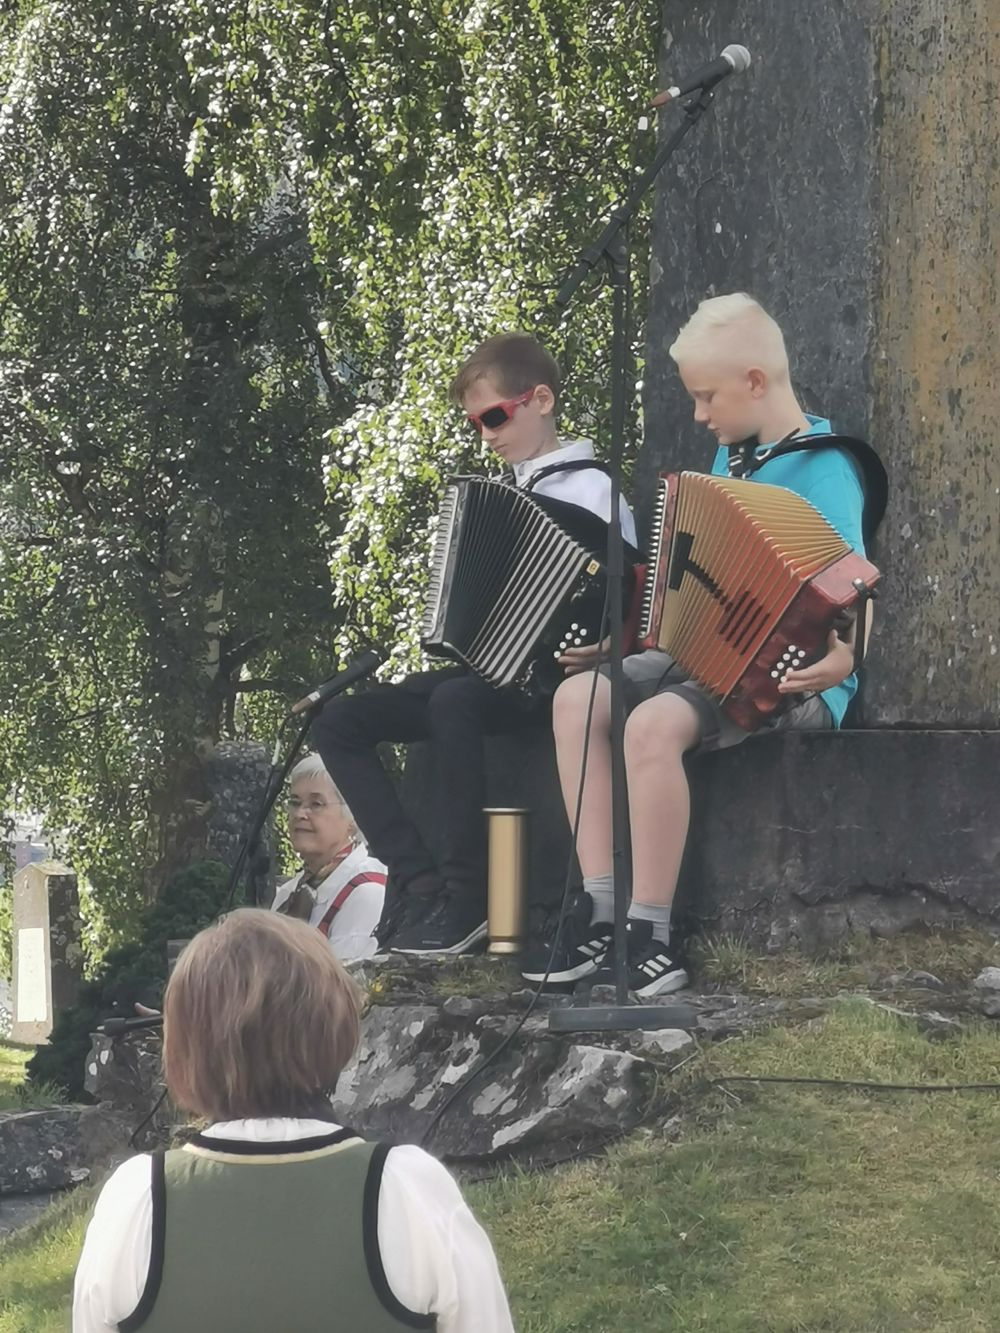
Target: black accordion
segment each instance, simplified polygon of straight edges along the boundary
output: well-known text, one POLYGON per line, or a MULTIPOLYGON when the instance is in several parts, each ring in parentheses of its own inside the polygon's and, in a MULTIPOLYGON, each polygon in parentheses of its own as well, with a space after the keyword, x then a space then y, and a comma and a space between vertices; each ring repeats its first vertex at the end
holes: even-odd
MULTIPOLYGON (((548 497, 531 495, 507 483, 476 477, 450 478, 441 506, 421 636, 422 647, 431 655, 462 662, 494 687, 512 689, 530 701, 552 692, 565 675, 556 660, 566 648, 601 642, 605 616, 607 523, 587 509, 548 497)), ((632 590, 627 582, 624 600, 628 606, 632 590)))

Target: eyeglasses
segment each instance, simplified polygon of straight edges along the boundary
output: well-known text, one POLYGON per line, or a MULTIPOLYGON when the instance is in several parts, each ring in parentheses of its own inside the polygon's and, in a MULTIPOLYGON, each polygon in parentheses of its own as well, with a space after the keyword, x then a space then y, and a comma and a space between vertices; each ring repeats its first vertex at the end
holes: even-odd
POLYGON ((305 801, 297 797, 291 797, 286 800, 285 805, 289 814, 293 815, 303 810, 311 814, 319 813, 331 807, 330 803, 319 798, 315 798, 305 801))
POLYGON ((469 414, 467 418, 470 424, 481 434, 484 428, 492 430, 496 430, 510 421, 518 407, 530 402, 536 390, 533 388, 517 397, 509 400, 504 400, 488 407, 479 414, 469 414))

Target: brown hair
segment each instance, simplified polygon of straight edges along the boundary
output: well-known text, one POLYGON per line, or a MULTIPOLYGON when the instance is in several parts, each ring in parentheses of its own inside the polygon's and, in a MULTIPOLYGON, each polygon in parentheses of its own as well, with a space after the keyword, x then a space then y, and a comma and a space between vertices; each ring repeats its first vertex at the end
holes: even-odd
POLYGON ((501 392, 514 397, 539 385, 547 385, 558 402, 561 374, 557 361, 530 334, 516 331, 496 335, 481 343, 460 368, 449 386, 449 395, 454 403, 461 405, 465 395, 475 382, 488 376, 492 378, 501 392))
POLYGON ((218 1120, 310 1114, 319 1108, 357 1047, 360 1026, 358 990, 319 931, 307 923, 262 909, 240 909, 199 933, 181 953, 167 987, 164 1002, 163 1066, 166 1083, 175 1104, 196 1114, 218 1120))

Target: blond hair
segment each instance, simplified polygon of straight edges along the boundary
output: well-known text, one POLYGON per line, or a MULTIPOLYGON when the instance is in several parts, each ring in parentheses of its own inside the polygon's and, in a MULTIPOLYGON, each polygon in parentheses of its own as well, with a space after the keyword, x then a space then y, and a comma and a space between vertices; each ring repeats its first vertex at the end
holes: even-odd
POLYGON ((164 1002, 163 1069, 168 1090, 176 1106, 213 1120, 305 1115, 319 1110, 357 1047, 360 1029, 359 993, 321 933, 307 923, 260 909, 246 908, 235 911, 198 934, 181 953, 167 987, 164 1002))
POLYGON ((703 300, 669 347, 669 355, 679 365, 683 362, 708 361, 741 371, 758 366, 775 380, 789 379, 789 367, 785 340, 779 325, 755 299, 746 293, 739 292, 703 300))

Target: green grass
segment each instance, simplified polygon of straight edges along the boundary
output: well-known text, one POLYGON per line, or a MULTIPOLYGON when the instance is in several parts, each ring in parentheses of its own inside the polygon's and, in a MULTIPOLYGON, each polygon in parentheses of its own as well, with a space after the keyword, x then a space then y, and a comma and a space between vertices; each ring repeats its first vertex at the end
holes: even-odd
POLYGON ((698 983, 723 988, 734 988, 753 994, 794 997, 830 994, 870 986, 889 976, 914 971, 930 972, 948 987, 968 987, 982 967, 1000 964, 1000 942, 990 934, 965 928, 912 932, 886 939, 859 934, 849 937, 833 952, 819 958, 791 950, 773 956, 763 955, 744 940, 730 936, 699 940, 693 948, 698 983))
MULTIPOLYGON (((972 1333, 997 1328, 1000 1286, 1000 1094, 872 1094, 807 1088, 736 1085, 727 1093, 704 1090, 688 1114, 680 1141, 672 1144, 653 1131, 634 1137, 604 1158, 539 1177, 516 1176, 470 1190, 475 1208, 496 1242, 520 1333, 596 1333, 636 1329, 680 1333, 972 1333)), ((1000 1042, 988 1027, 948 1041, 930 1042, 911 1026, 866 1004, 849 1003, 807 1029, 781 1029, 715 1047, 684 1071, 689 1099, 704 1079, 730 1073, 872 1078, 881 1081, 1000 1081, 1000 1042)))
POLYGON ((50 1105, 63 1099, 57 1090, 45 1085, 30 1085, 24 1082, 26 1064, 34 1053, 34 1048, 8 1044, 0 1042, 0 1111, 21 1110, 50 1105))
POLYGON ((23 1104, 23 1091, 24 1067, 33 1052, 32 1048, 13 1046, 0 1042, 0 1110, 19 1109, 23 1104))
POLYGON ((0 1244, 0 1333, 64 1333, 68 1326, 73 1277, 82 1242, 86 1219, 92 1196, 89 1190, 81 1189, 57 1201, 36 1223, 0 1244))
MULTIPOLYGON (((714 1083, 733 1074, 859 1078, 885 1082, 1000 1082, 1000 1038, 989 1024, 972 1024, 962 1036, 930 1041, 914 1025, 859 999, 842 1002, 824 1019, 709 1046, 671 1080, 681 1133, 654 1124, 600 1158, 535 1176, 518 1174, 467 1188, 467 1196, 495 1242, 519 1333, 903 1333, 984 1333, 1000 1324, 1000 1093, 868 1094, 843 1089, 714 1083)), ((62 1202, 34 1230, 0 1246, 0 1333, 43 1333, 64 1327, 87 1199, 79 1195, 62 1202)))

